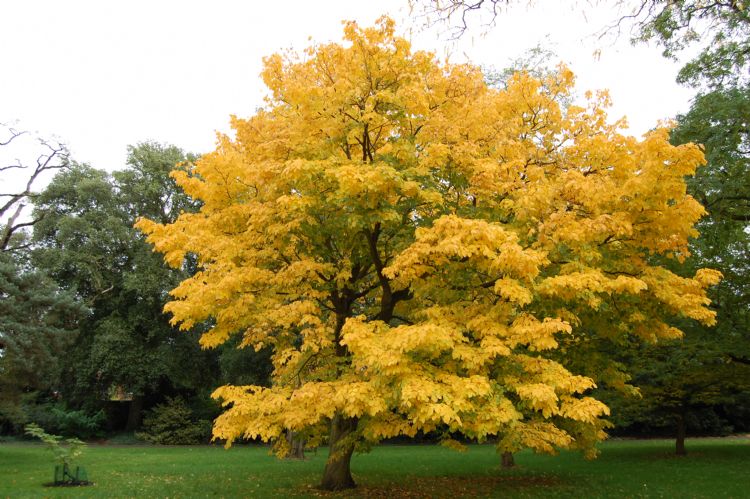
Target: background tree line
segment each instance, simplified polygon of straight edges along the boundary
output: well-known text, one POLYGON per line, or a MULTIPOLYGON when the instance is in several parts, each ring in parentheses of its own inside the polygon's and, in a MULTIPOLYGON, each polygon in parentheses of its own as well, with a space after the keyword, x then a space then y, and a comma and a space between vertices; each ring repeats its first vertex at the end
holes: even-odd
POLYGON ((206 440, 211 421, 218 409, 207 395, 222 381, 267 383, 269 367, 265 353, 229 348, 202 351, 197 342, 198 330, 184 334, 172 327, 162 310, 169 289, 195 269, 169 270, 132 225, 140 215, 168 222, 181 212, 195 209, 193 202, 177 189, 168 173, 180 163, 186 168, 195 157, 176 148, 151 142, 129 147, 126 168, 111 173, 65 159, 59 165, 57 174, 45 189, 35 194, 29 185, 15 200, 15 205, 31 202, 34 210, 24 218, 9 219, 5 233, 11 232, 0 253, 2 300, 0 321, 0 423, 4 433, 16 433, 25 422, 35 421, 50 429, 90 437, 140 428, 144 410, 169 401, 181 415, 204 428, 196 440, 206 440), (10 228, 12 223, 27 225, 10 228))
MULTIPOLYGON (((149 142, 130 147, 126 167, 111 174, 71 160, 62 145, 42 142, 37 165, 6 165, 0 174, 28 166, 28 184, 17 192, 3 193, 0 258, 0 423, 3 433, 14 433, 28 420, 43 423, 48 428, 91 437, 140 427, 144 411, 167 402, 172 417, 199 424, 219 414, 208 393, 220 384, 268 383, 271 369, 267 352, 236 348, 231 343, 214 350, 200 350, 197 341, 202 325, 187 333, 178 332, 161 311, 169 291, 195 268, 168 269, 132 225, 141 216, 169 224, 182 211, 193 211, 197 206, 178 190, 167 173, 178 164, 188 169, 195 156, 170 146, 149 142), (50 170, 59 172, 41 193, 32 188, 39 173, 50 170), (33 203, 33 212, 23 217, 23 207, 33 203)), ((603 357, 616 356, 641 396, 611 386, 603 396, 613 408, 614 433, 629 434, 675 433, 679 451, 685 451, 680 441, 687 432, 721 433, 750 430, 750 339, 748 331, 749 290, 748 275, 750 200, 748 161, 750 157, 750 95, 747 48, 750 33, 748 11, 742 2, 647 1, 636 2, 633 12, 619 21, 630 20, 634 39, 657 41, 671 58, 708 31, 707 47, 683 67, 678 79, 699 91, 689 110, 678 118, 672 137, 673 143, 703 143, 708 163, 689 183, 689 190, 708 210, 700 228, 703 237, 694 241, 688 268, 714 267, 724 273, 724 281, 711 292, 719 323, 713 330, 695 324, 679 326, 688 333, 683 340, 659 345, 618 345, 616 352, 602 352, 603 357)), ((424 2, 436 16, 460 16, 459 30, 470 28, 471 12, 487 7, 498 13, 507 2, 452 2, 424 2)), ((2 148, 10 145, 19 133, 6 127, 2 148)))

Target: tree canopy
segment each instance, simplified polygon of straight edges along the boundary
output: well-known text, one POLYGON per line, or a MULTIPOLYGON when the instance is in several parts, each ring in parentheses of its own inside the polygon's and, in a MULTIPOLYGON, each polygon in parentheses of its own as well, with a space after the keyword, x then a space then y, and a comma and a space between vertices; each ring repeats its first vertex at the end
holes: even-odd
POLYGON ((23 423, 25 417, 22 406, 23 397, 38 391, 54 389, 60 386, 61 362, 62 354, 76 336, 79 320, 86 315, 86 310, 71 294, 60 290, 55 283, 40 271, 30 268, 27 253, 17 250, 13 253, 0 251, 0 420, 5 419, 18 423, 23 423))
POLYGON ((620 123, 607 122, 607 93, 591 95, 586 105, 561 108, 558 97, 570 94, 575 77, 564 66, 543 81, 517 73, 503 89, 488 88, 478 67, 441 63, 430 53, 412 51, 408 41, 395 35, 393 21, 383 18, 374 28, 345 25, 345 44, 315 45, 300 56, 290 53, 266 57, 263 77, 270 90, 267 107, 248 119, 232 118, 236 137, 221 136, 215 151, 202 157, 191 170, 177 170, 172 175, 187 194, 201 203, 200 212, 181 214, 172 224, 142 219, 137 225, 172 266, 181 267, 188 256, 197 258, 199 270, 176 287, 166 308, 184 330, 209 319, 213 326, 201 338, 202 345, 213 348, 239 333, 245 346, 274 348, 273 386, 224 386, 215 392, 227 409, 215 423, 214 435, 230 442, 243 436, 277 440, 286 429, 314 437, 330 428, 331 452, 322 483, 326 489, 353 486, 348 464, 356 442, 441 430, 449 446, 454 433, 481 440, 500 435, 502 449, 530 448, 550 452, 562 446, 589 450, 602 435, 607 407, 587 394, 598 380, 569 370, 564 364, 592 340, 630 337, 653 342, 682 335, 668 320, 676 316, 713 324, 715 314, 707 308, 706 288, 719 280, 719 273, 701 268, 692 278, 680 277, 649 257, 655 254, 679 262, 689 255, 688 240, 704 210, 687 192, 684 180, 704 159, 696 145, 670 146, 668 129, 657 128, 640 141, 619 133, 620 123))
POLYGON ((146 215, 165 222, 174 220, 180 212, 192 210, 192 202, 176 188, 168 173, 179 164, 192 158, 177 148, 149 142, 129 148, 128 167, 111 175, 86 165, 76 164, 56 176, 50 184, 36 199, 35 215, 41 220, 34 226, 35 247, 34 258, 37 265, 48 272, 63 288, 74 294, 92 310, 81 326, 81 333, 66 360, 69 375, 65 393, 68 402, 97 406, 109 398, 112 390, 119 389, 132 395, 129 430, 139 426, 143 397, 156 391, 163 385, 190 386, 211 367, 200 361, 194 370, 183 370, 186 358, 202 357, 195 338, 178 333, 162 312, 167 291, 187 275, 186 271, 169 269, 144 241, 144 237, 132 227, 137 215, 146 215))

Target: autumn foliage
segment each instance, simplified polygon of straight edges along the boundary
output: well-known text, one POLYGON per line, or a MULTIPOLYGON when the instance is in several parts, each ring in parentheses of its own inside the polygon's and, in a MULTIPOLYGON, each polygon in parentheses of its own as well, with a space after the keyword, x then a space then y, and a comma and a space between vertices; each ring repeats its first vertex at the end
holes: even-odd
POLYGON ((209 320, 201 345, 213 348, 238 333, 247 347, 273 346, 275 373, 273 386, 223 386, 214 393, 227 407, 214 425, 214 436, 229 441, 245 437, 276 441, 284 453, 284 431, 300 433, 312 442, 327 435, 333 449, 322 485, 327 488, 353 487, 347 464, 356 443, 421 432, 441 432, 447 445, 459 446, 450 437, 457 434, 481 440, 498 437, 500 450, 578 448, 590 452, 603 434, 608 407, 588 395, 599 376, 571 371, 592 341, 656 340, 681 336, 669 319, 683 316, 708 324, 715 320, 704 291, 720 278, 717 272, 702 269, 692 278, 680 277, 654 261, 685 258, 703 208, 686 191, 684 180, 704 159, 696 145, 670 146, 667 128, 656 128, 641 140, 620 134, 622 122, 608 123, 606 93, 589 96, 585 107, 561 105, 572 91, 574 76, 565 68, 541 81, 519 72, 503 89, 488 88, 478 67, 438 62, 432 53, 412 52, 409 42, 395 35, 393 22, 384 18, 372 29, 345 24, 345 43, 314 46, 300 55, 284 54, 267 57, 263 77, 270 90, 266 108, 248 119, 232 118, 236 137, 220 136, 215 152, 203 156, 192 171, 178 170, 172 174, 186 193, 203 203, 199 213, 186 213, 167 226, 142 219, 138 226, 172 266, 181 266, 186 255, 196 255, 200 271, 174 289, 167 310, 184 330, 209 320))

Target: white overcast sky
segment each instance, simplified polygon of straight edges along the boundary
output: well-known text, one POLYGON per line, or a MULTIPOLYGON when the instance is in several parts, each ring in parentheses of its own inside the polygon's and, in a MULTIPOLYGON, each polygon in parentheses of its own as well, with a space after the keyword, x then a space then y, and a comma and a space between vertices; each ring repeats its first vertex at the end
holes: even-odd
POLYGON ((393 16, 402 32, 411 37, 416 47, 433 50, 442 57, 501 68, 526 50, 540 43, 556 52, 578 74, 578 90, 609 88, 614 102, 611 117, 628 116, 633 134, 640 135, 659 120, 687 110, 692 92, 673 83, 679 65, 663 59, 657 46, 631 46, 625 36, 613 44, 589 36, 618 15, 603 5, 595 9, 583 1, 539 0, 510 9, 483 35, 478 20, 459 44, 448 42, 438 29, 422 30, 422 22, 411 19, 406 0, 288 0, 279 2, 227 0, 199 1, 114 1, 4 0, 0 17, 0 121, 66 141, 75 159, 109 171, 124 166, 127 145, 147 140, 171 143, 192 152, 207 152, 213 148, 215 130, 226 131, 229 115, 249 116, 261 105, 265 90, 259 78, 263 56, 285 48, 304 49, 311 39, 320 42, 340 40, 342 20, 355 20, 367 26, 383 13, 393 16), (603 52, 598 60, 593 54, 598 48, 603 52))

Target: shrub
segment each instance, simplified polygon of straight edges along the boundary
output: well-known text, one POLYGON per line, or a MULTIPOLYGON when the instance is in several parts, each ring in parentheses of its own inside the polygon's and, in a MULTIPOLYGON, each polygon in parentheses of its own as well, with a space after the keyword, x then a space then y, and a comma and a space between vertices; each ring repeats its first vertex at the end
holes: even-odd
POLYGON ((34 407, 30 415, 30 420, 42 427, 46 428, 53 433, 76 437, 82 439, 102 438, 104 435, 104 425, 106 421, 106 417, 102 409, 92 415, 82 410, 70 410, 62 404, 57 404, 45 404, 34 407))
POLYGON ((139 438, 152 443, 167 445, 184 445, 204 443, 209 440, 211 432, 211 422, 204 419, 196 419, 190 409, 181 397, 168 398, 166 403, 158 405, 148 412, 143 422, 143 431, 135 435, 139 438))

